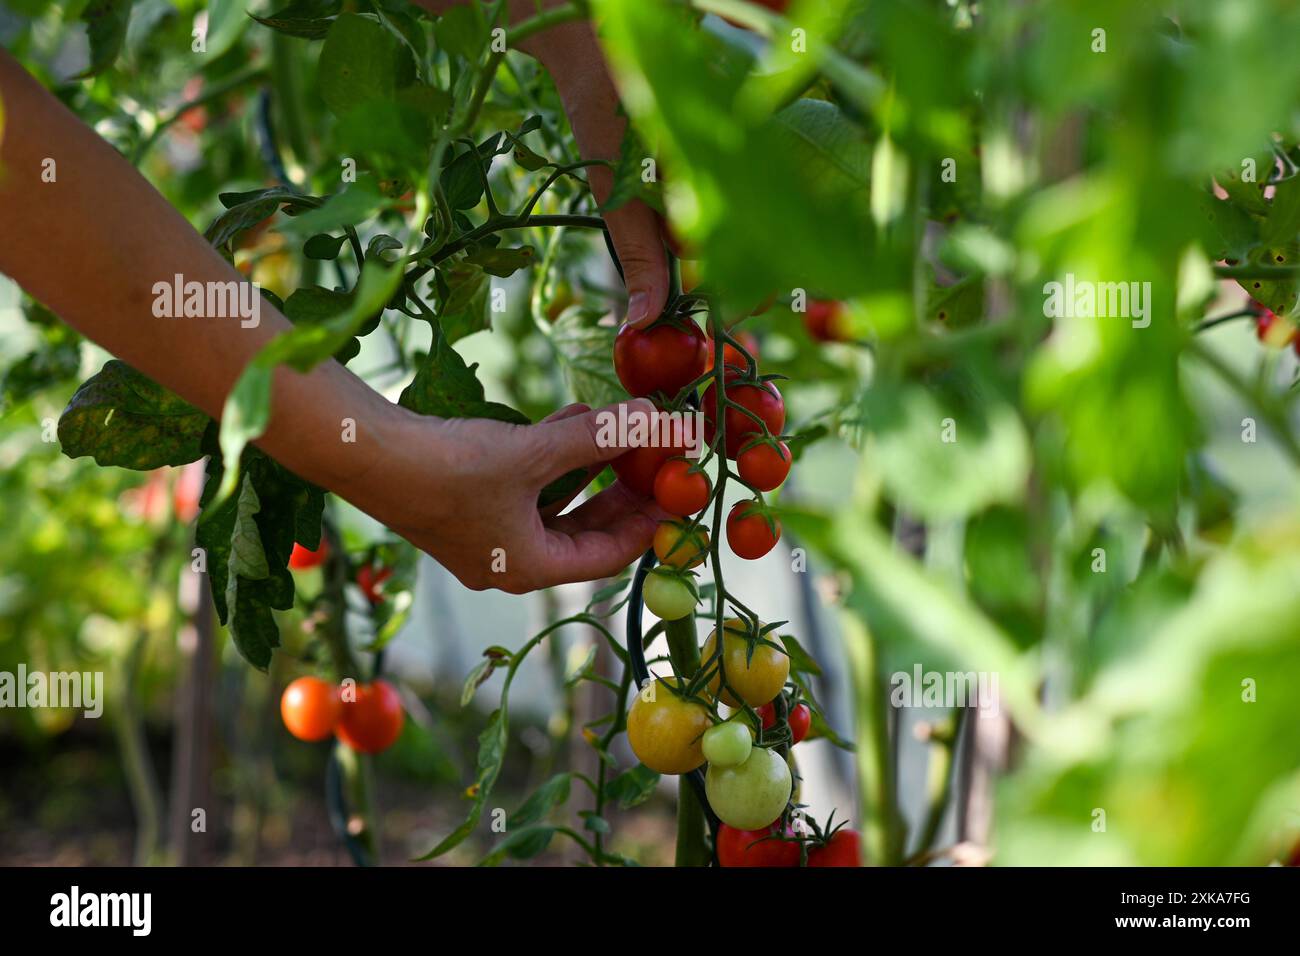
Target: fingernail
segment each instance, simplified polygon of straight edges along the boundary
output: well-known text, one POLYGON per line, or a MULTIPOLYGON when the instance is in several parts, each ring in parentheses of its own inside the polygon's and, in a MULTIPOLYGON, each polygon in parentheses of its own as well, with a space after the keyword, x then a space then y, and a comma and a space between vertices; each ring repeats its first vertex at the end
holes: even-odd
POLYGON ((648 294, 644 292, 636 292, 630 298, 628 303, 627 322, 633 325, 638 325, 645 321, 649 314, 648 306, 649 298, 648 294))

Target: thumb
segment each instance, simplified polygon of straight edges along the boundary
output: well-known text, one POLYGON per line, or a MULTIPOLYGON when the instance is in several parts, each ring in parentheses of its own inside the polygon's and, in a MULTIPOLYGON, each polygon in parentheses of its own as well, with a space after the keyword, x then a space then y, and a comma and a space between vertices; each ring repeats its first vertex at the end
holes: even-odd
POLYGON ((651 401, 642 398, 615 404, 558 420, 547 421, 534 426, 541 443, 542 455, 548 480, 571 470, 606 463, 622 455, 630 447, 626 444, 627 426, 641 417, 655 415, 657 410, 651 401))
POLYGON ((638 200, 626 204, 604 216, 611 239, 623 270, 625 284, 629 295, 627 321, 631 325, 641 327, 651 322, 661 314, 667 301, 669 282, 667 259, 657 216, 651 208, 638 200))

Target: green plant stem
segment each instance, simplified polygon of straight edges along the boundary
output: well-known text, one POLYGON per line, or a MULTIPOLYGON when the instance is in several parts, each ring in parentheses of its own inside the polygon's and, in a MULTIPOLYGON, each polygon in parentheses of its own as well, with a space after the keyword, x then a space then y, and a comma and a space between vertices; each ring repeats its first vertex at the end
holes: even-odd
POLYGON ((951 729, 944 732, 943 736, 932 738, 930 749, 930 762, 927 772, 927 792, 929 799, 929 809, 917 844, 913 851, 914 855, 922 855, 931 850, 940 828, 952 794, 954 755, 967 708, 958 707, 950 720, 951 729))
POLYGON ((846 631, 844 645, 849 661, 854 697, 855 736, 858 742, 858 773, 864 837, 868 860, 883 865, 897 865, 901 854, 897 833, 888 728, 888 703, 886 687, 879 672, 878 649, 874 638, 857 617, 845 615, 846 631))
POLYGON ((1213 274, 1218 278, 1241 279, 1280 280, 1300 277, 1300 265, 1291 265, 1248 264, 1231 266, 1213 266, 1213 274))

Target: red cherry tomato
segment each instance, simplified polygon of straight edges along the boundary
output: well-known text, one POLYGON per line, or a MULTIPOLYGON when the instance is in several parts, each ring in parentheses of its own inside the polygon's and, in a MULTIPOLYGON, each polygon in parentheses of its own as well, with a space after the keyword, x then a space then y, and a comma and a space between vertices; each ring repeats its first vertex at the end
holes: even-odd
POLYGON ((329 553, 328 542, 322 538, 319 548, 314 551, 308 549, 299 544, 295 543, 289 559, 288 566, 294 570, 304 570, 316 567, 323 563, 329 553))
POLYGON ((780 523, 774 516, 770 527, 765 516, 757 510, 754 502, 742 501, 736 503, 731 510, 726 521, 726 532, 728 544, 736 555, 745 559, 752 560, 762 557, 774 547, 780 536, 780 523))
POLYGON ((623 484, 637 494, 648 498, 654 495, 656 478, 660 469, 667 460, 676 457, 684 457, 686 449, 682 447, 644 446, 629 450, 610 463, 614 473, 623 484))
POLYGON ((355 690, 356 699, 352 702, 344 699, 336 732, 339 739, 358 752, 372 754, 384 751, 396 741, 404 723, 404 714, 398 693, 390 684, 381 679, 367 685, 358 685, 355 690))
MULTIPOLYGON (((773 383, 731 382, 726 385, 726 397, 755 415, 765 424, 772 435, 779 435, 785 423, 785 411, 782 397, 773 383)), ((759 424, 751 417, 738 409, 727 407, 724 421, 726 432, 726 456, 733 460, 751 435, 762 433, 759 424)), ((711 443, 715 435, 718 407, 714 386, 710 385, 702 395, 701 407, 705 417, 705 438, 711 443)))
MULTIPOLYGON (((807 704, 799 703, 787 714, 787 722, 791 730, 792 742, 797 744, 806 737, 811 725, 811 711, 807 704)), ((764 729, 769 729, 776 724, 775 708, 773 703, 769 703, 757 708, 764 729)))
POLYGON ((800 859, 800 846, 798 842, 775 838, 765 839, 777 831, 776 826, 765 830, 742 830, 723 824, 719 828, 717 839, 717 852, 719 864, 723 867, 748 867, 789 868, 798 866, 800 859))
POLYGON ((376 605, 383 602, 385 596, 381 590, 383 583, 392 576, 393 572, 392 568, 383 568, 377 569, 369 565, 364 565, 357 572, 357 584, 370 603, 376 605))
POLYGON ((712 489, 709 477, 702 471, 691 471, 693 462, 687 459, 673 458, 661 464, 654 481, 654 496, 657 504, 665 511, 675 516, 684 517, 696 514, 708 505, 712 489))
POLYGON ((296 679, 287 686, 283 692, 280 705, 283 722, 292 735, 304 741, 320 741, 330 736, 335 730, 340 717, 341 703, 337 687, 317 677, 305 676, 296 679))
POLYGON ((644 397, 660 393, 670 400, 684 387, 704 373, 708 360, 708 343, 701 328, 687 317, 670 322, 662 320, 643 330, 624 324, 616 336, 613 351, 615 370, 621 383, 633 397, 644 397))
POLYGON ((821 342, 834 342, 845 341, 847 336, 843 327, 843 305, 837 301, 812 300, 807 303, 806 311, 802 314, 805 327, 812 338, 821 342))
POLYGON ((777 441, 777 448, 768 443, 761 443, 741 451, 737 458, 738 471, 742 480, 757 490, 765 492, 773 490, 781 484, 789 474, 792 461, 788 446, 783 442, 777 441))
POLYGON ((811 849, 808 855, 808 867, 862 867, 861 838, 859 832, 845 828, 836 831, 825 845, 811 849))

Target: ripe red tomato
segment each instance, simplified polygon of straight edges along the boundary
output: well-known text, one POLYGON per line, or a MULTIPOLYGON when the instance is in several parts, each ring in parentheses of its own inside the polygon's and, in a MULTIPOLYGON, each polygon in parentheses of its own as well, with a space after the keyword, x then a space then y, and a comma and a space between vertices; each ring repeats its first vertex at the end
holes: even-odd
MULTIPOLYGON (((726 385, 726 398, 759 417, 773 436, 779 435, 785 423, 785 411, 782 397, 773 382, 731 382, 726 385)), ((727 407, 724 421, 726 433, 726 457, 733 460, 750 436, 762 433, 759 424, 751 417, 738 409, 727 407)), ((719 403, 715 395, 714 386, 710 385, 705 391, 700 404, 705 417, 705 438, 712 443, 716 430, 716 421, 719 403)))
POLYGON ((645 498, 654 497, 656 478, 660 469, 667 460, 676 457, 685 457, 686 448, 678 446, 645 446, 631 449, 610 463, 614 473, 623 484, 635 493, 645 498))
MULTIPOLYGON (((742 373, 749 368, 744 356, 739 349, 729 343, 725 343, 723 347, 723 362, 729 376, 734 368, 742 373)), ((760 350, 757 338, 752 333, 741 331, 733 335, 752 356, 757 364, 760 358, 760 350)), ((714 367, 712 347, 709 351, 708 367, 711 372, 714 367)))
POLYGON ((669 321, 661 320, 647 328, 640 330, 624 323, 616 337, 613 350, 615 370, 621 383, 633 397, 644 397, 659 393, 671 400, 684 387, 704 373, 708 362, 708 342, 701 328, 687 317, 669 321))
POLYGON ((788 446, 783 442, 777 441, 777 447, 765 442, 755 445, 740 452, 737 458, 738 471, 742 480, 757 490, 765 492, 773 490, 781 484, 789 474, 792 461, 788 446))
MULTIPOLYGON (((787 722, 791 730, 793 743, 799 743, 806 737, 811 725, 811 711, 807 704, 799 703, 788 712, 787 722)), ((775 725, 776 721, 775 708, 773 703, 767 703, 757 709, 764 729, 769 729, 775 725)))
POLYGON ((692 461, 682 458, 672 458, 661 465, 654 480, 654 496, 657 503, 663 510, 675 516, 684 517, 696 514, 708 505, 712 489, 708 475, 701 471, 691 471, 692 461))
POLYGON ((726 523, 727 541, 734 553, 741 558, 752 560, 762 557, 774 547, 780 536, 780 523, 775 517, 771 517, 772 523, 769 527, 767 516, 756 510, 756 503, 749 501, 736 502, 729 514, 726 523))
POLYGON ((323 537, 317 550, 312 551, 295 542, 287 565, 294 570, 304 570, 316 567, 323 563, 329 554, 329 549, 327 541, 323 537))
POLYGON ((848 338, 844 328, 843 315, 844 310, 841 303, 837 301, 811 300, 807 304, 803 317, 805 327, 812 338, 821 342, 835 342, 844 341, 848 338))
POLYGON ((393 572, 392 568, 381 568, 377 569, 369 565, 364 565, 357 572, 357 584, 370 603, 376 605, 382 603, 385 596, 382 591, 382 584, 392 576, 393 572))
MULTIPOLYGON (((798 866, 800 859, 800 846, 798 842, 779 838, 765 839, 778 830, 774 826, 764 830, 742 830, 723 824, 719 828, 717 839, 717 853, 719 864, 723 867, 774 867, 789 868, 798 866)), ((786 836, 792 835, 787 829, 786 836)))
POLYGON ((356 686, 356 701, 343 701, 340 717, 336 732, 339 739, 358 752, 372 754, 384 751, 398 739, 404 723, 404 714, 397 691, 387 681, 377 680, 370 684, 356 686))
POLYGON ((861 837, 857 831, 845 827, 836 831, 825 845, 811 849, 808 855, 808 867, 862 867, 861 837))
POLYGON ((304 741, 319 741, 328 737, 334 732, 340 717, 341 703, 337 687, 317 677, 305 676, 292 681, 283 692, 280 705, 283 722, 292 735, 304 741))

